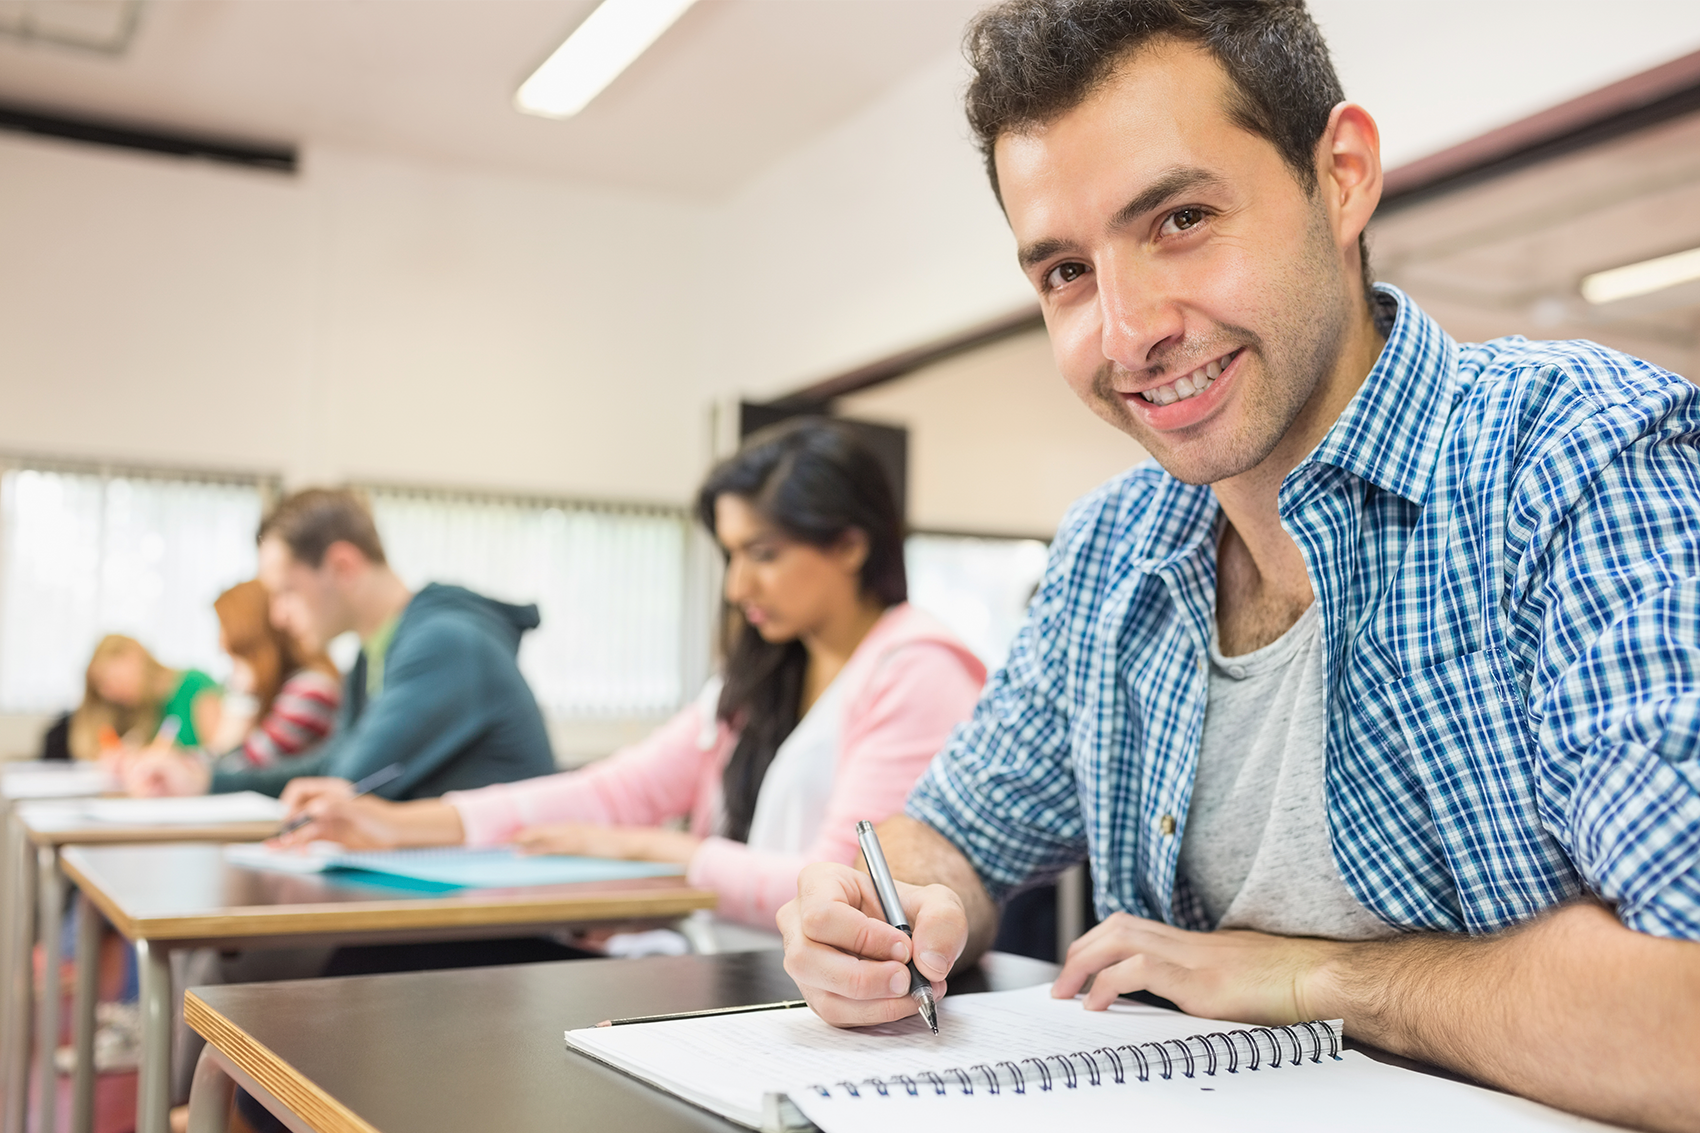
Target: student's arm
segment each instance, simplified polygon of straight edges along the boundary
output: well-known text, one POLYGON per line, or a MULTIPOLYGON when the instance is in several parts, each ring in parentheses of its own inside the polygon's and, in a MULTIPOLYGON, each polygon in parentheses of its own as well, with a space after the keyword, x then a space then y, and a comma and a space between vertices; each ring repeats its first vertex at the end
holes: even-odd
POLYGON ((716 724, 709 730, 714 742, 702 745, 703 724, 701 706, 692 703, 643 740, 586 768, 509 784, 498 784, 476 790, 450 792, 443 798, 458 811, 469 845, 486 846, 513 841, 522 830, 568 823, 613 826, 651 826, 690 813, 695 806, 705 764, 713 759, 726 739, 723 725, 716 724))
POLYGON ((833 788, 816 839, 799 854, 764 852, 722 837, 705 838, 689 862, 688 879, 692 885, 716 891, 720 915, 770 929, 780 906, 796 895, 798 874, 813 860, 850 864, 859 853, 854 824, 864 819, 878 823, 898 812, 915 781, 948 739, 952 729, 969 715, 981 688, 980 672, 949 647, 934 642, 916 642, 898 648, 885 658, 847 711, 833 788))
POLYGON ((190 703, 189 713, 195 734, 202 745, 210 745, 219 732, 223 717, 224 703, 222 693, 217 687, 204 689, 195 694, 190 703))

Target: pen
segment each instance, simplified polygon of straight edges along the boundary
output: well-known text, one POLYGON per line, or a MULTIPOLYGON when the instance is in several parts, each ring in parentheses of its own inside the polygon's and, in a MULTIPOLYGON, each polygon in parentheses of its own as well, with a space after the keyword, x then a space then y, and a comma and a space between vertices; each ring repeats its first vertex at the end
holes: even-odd
MULTIPOLYGON (((896 890, 895 885, 872 823, 864 820, 857 823, 856 831, 861 850, 866 860, 886 921, 912 938, 912 930, 896 890)), ((909 995, 915 999, 922 1017, 935 1036, 939 1033, 936 1006, 930 982, 920 974, 914 963, 912 955, 908 965, 911 977, 909 995)))
POLYGON ((697 1010, 682 1012, 606 1020, 595 1025, 601 1027, 666 1021, 691 1018, 745 1013, 806 1007, 806 1000, 788 1000, 769 1003, 697 1010))
MULTIPOLYGON (((358 797, 386 784, 404 772, 402 763, 396 762, 376 771, 356 782, 353 786, 350 798, 358 797)), ((272 837, 277 838, 293 832, 309 824, 314 818, 310 815, 303 813, 282 826, 272 837)))

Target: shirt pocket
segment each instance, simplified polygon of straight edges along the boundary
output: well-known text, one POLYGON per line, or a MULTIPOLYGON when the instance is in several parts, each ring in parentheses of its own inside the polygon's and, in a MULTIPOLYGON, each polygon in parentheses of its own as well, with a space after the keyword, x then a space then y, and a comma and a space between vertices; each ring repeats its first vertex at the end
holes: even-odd
POLYGON ((1536 773, 1538 748, 1518 686, 1509 678, 1503 653, 1488 647, 1428 667, 1386 688, 1416 778, 1424 794, 1470 931, 1487 932, 1515 924, 1580 891, 1580 881, 1562 848, 1546 831, 1539 819, 1536 773))

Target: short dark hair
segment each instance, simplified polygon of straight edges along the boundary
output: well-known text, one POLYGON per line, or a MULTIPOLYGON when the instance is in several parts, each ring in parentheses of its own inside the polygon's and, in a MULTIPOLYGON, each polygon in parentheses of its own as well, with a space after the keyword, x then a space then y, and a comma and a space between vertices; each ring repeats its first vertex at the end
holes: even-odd
MULTIPOLYGON (((993 152, 998 137, 1043 125, 1078 106, 1113 76, 1117 64, 1137 49, 1166 38, 1201 45, 1221 64, 1232 86, 1227 112, 1234 124, 1270 142, 1308 194, 1316 191, 1315 151, 1335 106, 1346 99, 1324 39, 1302 0, 1004 0, 978 14, 968 26, 963 47, 975 74, 965 94, 967 114, 994 190, 1001 198, 993 152)), ((1360 237, 1365 289, 1369 287, 1368 245, 1360 237)))
POLYGON ((310 567, 316 568, 322 565, 327 549, 335 542, 348 542, 373 563, 383 565, 387 560, 371 512, 362 494, 350 489, 309 488, 293 493, 278 503, 262 521, 256 536, 257 543, 274 536, 285 544, 294 558, 310 567))

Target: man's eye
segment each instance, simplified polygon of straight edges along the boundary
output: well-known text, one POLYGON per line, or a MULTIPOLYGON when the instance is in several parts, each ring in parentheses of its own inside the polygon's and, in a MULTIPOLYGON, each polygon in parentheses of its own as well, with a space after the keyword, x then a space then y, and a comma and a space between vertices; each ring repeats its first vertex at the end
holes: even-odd
POLYGON ((1196 207, 1189 207, 1176 211, 1169 216, 1163 228, 1177 231, 1184 231, 1193 227, 1204 220, 1204 210, 1196 207))
POLYGON ((1078 262, 1067 262, 1050 269, 1045 278, 1046 289, 1054 289, 1070 283, 1086 274, 1088 270, 1087 266, 1078 262))

